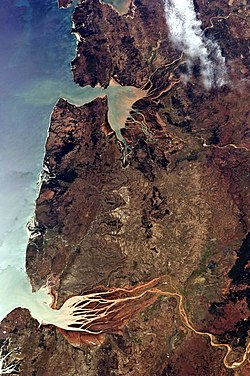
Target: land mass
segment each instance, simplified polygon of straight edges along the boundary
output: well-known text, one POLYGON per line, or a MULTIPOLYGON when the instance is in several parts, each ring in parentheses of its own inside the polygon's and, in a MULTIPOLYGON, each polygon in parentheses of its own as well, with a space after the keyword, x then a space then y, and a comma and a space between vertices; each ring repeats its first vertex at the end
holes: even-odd
MULTIPOLYGON (((170 281, 169 290, 178 294, 159 298, 153 303, 132 317, 122 330, 108 333, 100 342, 94 345, 80 339, 72 346, 72 339, 51 326, 39 327, 26 310, 15 310, 2 322, 0 336, 2 342, 10 337, 9 346, 20 347, 19 374, 32 376, 73 375, 127 375, 230 376, 237 373, 223 363, 226 348, 211 346, 209 339, 192 331, 181 315, 178 295, 182 297, 186 316, 196 331, 212 333, 217 343, 227 343, 232 349, 228 361, 230 365, 241 359, 249 342, 248 332, 250 328, 249 309, 250 253, 249 216, 250 211, 249 188, 250 181, 249 142, 249 58, 246 52, 249 46, 249 7, 240 2, 194 1, 207 36, 218 41, 226 60, 228 83, 222 87, 206 91, 203 86, 198 66, 186 84, 181 78, 186 72, 185 56, 176 50, 169 39, 163 1, 139 0, 132 1, 126 14, 121 15, 113 8, 96 0, 86 0, 77 6, 74 13, 74 31, 78 36, 77 55, 71 65, 76 84, 107 87, 112 79, 121 85, 130 85, 145 90, 145 97, 134 103, 132 113, 122 128, 123 144, 108 123, 108 101, 104 96, 78 108, 63 99, 59 99, 52 114, 47 142, 42 185, 36 204, 34 233, 27 249, 27 272, 35 291, 48 282, 58 294, 57 308, 70 297, 94 290, 99 286, 111 287, 136 286, 166 275, 170 281)), ((248 362, 237 368, 238 375, 247 376, 250 371, 248 362)))
POLYGON ((72 0, 58 0, 58 7, 61 8, 65 8, 69 7, 72 3, 72 0))

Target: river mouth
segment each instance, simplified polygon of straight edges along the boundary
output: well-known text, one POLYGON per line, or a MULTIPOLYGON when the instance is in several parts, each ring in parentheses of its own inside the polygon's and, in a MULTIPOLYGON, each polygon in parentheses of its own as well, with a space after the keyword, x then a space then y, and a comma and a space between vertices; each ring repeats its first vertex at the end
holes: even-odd
POLYGON ((127 13, 129 8, 129 6, 131 2, 131 0, 103 0, 103 2, 109 4, 113 6, 113 8, 117 10, 121 15, 127 13))
MULTIPOLYGON (((84 367, 82 353, 62 340, 57 329, 77 333, 92 329, 93 341, 97 337, 101 324, 106 343, 93 359, 98 374, 104 374, 113 356, 119 354, 118 368, 123 363, 126 367, 116 372, 124 375, 129 369, 139 374, 157 372, 162 367, 160 374, 186 372, 204 374, 222 366, 222 353, 217 356, 216 348, 224 350, 224 367, 231 369, 240 368, 248 357, 247 322, 221 337, 214 330, 222 320, 212 320, 207 311, 207 304, 223 291, 228 281, 227 272, 233 258, 229 253, 237 232, 247 227, 243 209, 247 166, 245 162, 245 145, 241 154, 241 139, 223 138, 225 107, 229 115, 234 99, 224 100, 217 91, 204 95, 200 84, 196 87, 195 78, 186 90, 181 83, 179 71, 173 63, 166 62, 163 69, 151 67, 146 75, 140 67, 141 57, 156 63, 161 42, 153 44, 159 37, 155 22, 161 14, 153 18, 154 5, 150 0, 136 1, 136 11, 131 7, 127 15, 120 17, 111 6, 95 1, 82 1, 82 11, 87 3, 91 11, 114 17, 114 22, 120 29, 120 22, 131 23, 131 36, 138 36, 138 29, 148 31, 145 15, 146 11, 153 22, 148 45, 155 45, 155 55, 145 48, 139 59, 129 59, 123 71, 137 78, 137 71, 142 72, 139 80, 119 80, 140 87, 148 76, 150 81, 145 84, 149 92, 145 99, 135 104, 145 93, 130 87, 120 87, 116 82, 102 81, 94 71, 93 75, 105 88, 77 87, 71 79, 51 75, 49 66, 41 77, 36 73, 24 83, 17 81, 8 90, 8 100, 4 98, 5 109, 10 110, 6 117, 12 119, 15 136, 5 128, 10 141, 3 153, 4 159, 9 147, 15 165, 5 161, 11 168, 3 174, 3 186, 7 176, 9 181, 2 191, 3 213, 2 223, 7 232, 5 247, 6 253, 1 266, 3 317, 18 306, 29 310, 18 309, 7 318, 8 328, 3 337, 13 336, 22 349, 22 360, 29 363, 28 368, 62 374, 84 367), (137 296, 123 301, 134 303, 109 309, 105 288, 112 290, 111 299, 122 299, 115 294, 128 287, 135 291, 141 282, 151 283, 157 275, 173 276, 164 289, 147 289, 140 298, 149 295, 160 299, 148 315, 147 310, 130 321, 123 332, 123 309, 127 309, 125 321, 134 313, 137 296), (25 226, 19 229, 24 212, 19 203, 26 210, 31 202, 30 189, 23 188, 29 179, 36 196, 38 191, 36 184, 44 154, 46 136, 46 152, 32 236, 25 233, 25 226), (211 137, 205 130, 216 123, 215 119, 219 121, 214 130, 222 130, 216 146, 205 144, 211 137), (127 169, 121 167, 122 136, 127 140, 130 150, 127 169), (58 306, 52 305, 49 285, 40 288, 44 283, 51 284, 59 295, 58 306), (94 327, 82 323, 85 314, 92 318, 99 315, 94 327), (117 332, 122 331, 119 341, 112 335, 106 337, 106 333, 115 333, 114 317, 119 320, 117 332), (30 246, 26 253, 28 281, 25 271, 25 248, 28 237, 30 246), (96 300, 91 299, 96 285, 101 287, 96 300), (74 300, 81 312, 72 311, 70 305, 74 300), (127 346, 118 344, 124 340, 131 346, 132 351, 125 352, 127 346), (130 361, 135 353, 135 362, 119 362, 122 356, 130 361), (20 322, 21 330, 14 323, 24 314, 25 318, 20 322), (48 135, 46 120, 51 114, 51 123, 48 135), (131 61, 135 62, 138 70, 129 70, 131 61), (38 323, 55 327, 38 328, 38 323), (37 162, 37 177, 32 167, 37 162), (40 158, 36 152, 38 145, 41 151, 40 158), (66 352, 72 357, 67 364, 66 352), (167 353, 168 364, 162 363, 167 353), (153 371, 151 361, 151 353, 155 366, 153 371), (29 318, 29 312, 39 323, 29 318), (12 223, 8 222, 11 216, 16 220, 12 223), (206 247, 213 242, 212 251, 206 247), (61 343, 65 354, 60 353, 61 343), (28 196, 24 201, 24 190, 28 196), (21 233, 26 237, 22 242, 21 233), (168 92, 176 84, 174 91, 168 92), (218 115, 214 117, 218 105, 218 115), (229 235, 228 241, 223 231, 229 235)), ((231 270, 231 276, 236 285, 242 283, 240 270, 247 268, 247 248, 245 243, 235 268, 231 270)), ((230 329, 238 317, 247 317, 245 300, 229 313, 232 318, 225 320, 225 327, 230 329)), ((14 0, 25 10, 26 36, 31 40, 31 33, 27 32, 27 20, 32 19, 34 10, 29 9, 29 1, 14 0)), ((124 47, 118 46, 115 50, 108 68, 123 60, 124 47)), ((232 298, 238 300, 243 297, 240 285, 232 298)), ((105 52, 97 62, 103 72, 104 57, 109 55, 105 52)), ((87 22, 88 10, 79 21, 80 26, 87 22)), ((146 37, 136 42, 141 53, 146 37)), ((111 51, 115 43, 116 31, 108 46, 111 51)), ((109 74, 120 79, 119 68, 109 74)), ((237 127, 229 124, 225 136, 237 127)), ((97 35, 101 19, 97 18, 97 35)), ((97 51, 104 38, 101 43, 93 44, 97 51)), ((90 24, 95 26, 95 20, 91 18, 90 24)), ((18 60, 23 52, 14 57, 18 60)))
POLYGON ((17 95, 23 99, 26 104, 34 106, 47 105, 54 105, 59 98, 63 98, 75 106, 82 106, 92 101, 97 98, 106 96, 108 100, 108 118, 110 126, 115 132, 117 137, 121 142, 125 143, 120 130, 125 127, 126 120, 129 116, 134 103, 146 96, 147 92, 144 90, 131 86, 122 86, 112 79, 109 86, 104 89, 99 86, 94 87, 89 86, 81 87, 70 81, 67 85, 63 83, 51 80, 47 80, 42 82, 38 82, 31 86, 26 88, 23 92, 19 92, 17 95))
MULTIPOLYGON (((6 288, 1 291, 0 316, 1 321, 12 309, 19 307, 31 307, 30 300, 35 299, 41 307, 40 297, 32 294, 25 270, 26 247, 30 233, 26 229, 27 222, 34 212, 34 205, 38 192, 38 182, 44 155, 44 150, 51 113, 58 99, 62 97, 75 106, 81 106, 99 97, 108 96, 108 120, 118 139, 124 143, 120 130, 124 127, 127 118, 134 102, 143 97, 147 93, 135 87, 123 87, 112 80, 108 89, 87 87, 82 88, 74 83, 70 68, 70 64, 75 54, 75 38, 71 33, 73 7, 62 10, 58 9, 57 1, 45 1, 41 4, 31 2, 27 0, 12 2, 5 0, 2 5, 2 24, 3 32, 0 38, 2 45, 6 46, 6 55, 1 57, 1 79, 6 89, 1 94, 1 125, 2 131, 0 144, 1 148, 0 163, 0 247, 1 251, 0 270, 0 278, 3 282, 7 278, 6 288), (7 26, 7 19, 16 33, 10 34, 7 26), (17 16, 20 21, 17 25, 15 21, 17 16)), ((50 299, 46 292, 43 298, 48 308, 50 299)), ((124 2, 116 2, 121 7, 124 2)))

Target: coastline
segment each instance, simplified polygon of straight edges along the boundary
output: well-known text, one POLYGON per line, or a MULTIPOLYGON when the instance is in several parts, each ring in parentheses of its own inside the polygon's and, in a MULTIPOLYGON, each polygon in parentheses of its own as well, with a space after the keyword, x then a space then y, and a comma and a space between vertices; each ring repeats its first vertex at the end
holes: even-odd
MULTIPOLYGON (((181 81, 182 67, 174 53, 170 42, 154 43, 160 33, 167 38, 167 28, 163 21, 160 1, 156 8, 159 30, 155 30, 151 24, 142 27, 144 39, 138 37, 138 29, 152 9, 151 0, 145 0, 146 9, 139 6, 134 19, 118 18, 112 8, 87 2, 92 19, 88 19, 83 8, 77 24, 73 26, 83 35, 100 26, 97 37, 91 40, 96 49, 99 62, 100 42, 105 35, 104 29, 108 18, 110 29, 117 27, 126 42, 126 47, 107 41, 107 50, 114 49, 110 55, 111 63, 103 60, 103 71, 107 68, 111 77, 117 76, 121 85, 114 87, 126 89, 136 76, 136 85, 147 88, 149 95, 138 98, 137 106, 122 132, 122 136, 130 149, 126 169, 122 164, 122 152, 108 118, 109 106, 104 90, 113 90, 111 82, 110 89, 100 89, 106 79, 98 66, 93 68, 102 96, 77 106, 60 97, 51 112, 44 156, 46 174, 52 173, 51 178, 44 179, 41 172, 35 214, 37 235, 27 249, 27 273, 35 290, 48 282, 58 296, 58 308, 70 297, 91 292, 100 285, 108 287, 138 286, 162 275, 173 276, 173 286, 183 294, 167 292, 169 299, 160 299, 128 322, 124 330, 113 333, 111 329, 103 339, 96 338, 95 346, 86 344, 81 338, 72 346, 51 326, 38 328, 36 323, 22 311, 16 320, 15 311, 2 322, 3 327, 12 320, 17 322, 4 333, 0 332, 1 339, 11 336, 22 349, 21 371, 23 375, 42 370, 69 376, 82 375, 95 376, 115 372, 126 375, 129 366, 136 374, 145 375, 153 372, 157 376, 169 372, 214 376, 233 376, 232 366, 224 368, 227 357, 221 347, 228 349, 235 348, 232 362, 236 364, 236 352, 246 355, 248 336, 245 324, 248 310, 246 279, 248 275, 247 264, 241 264, 245 258, 247 219, 250 209, 246 199, 248 178, 248 150, 236 146, 246 142, 243 132, 238 132, 247 117, 248 110, 247 99, 249 95, 246 87, 242 87, 241 99, 228 87, 206 91, 195 75, 186 85, 181 81), (178 317, 178 309, 183 317, 197 329, 191 334, 178 317), (130 59, 137 54, 136 48, 140 56, 140 67, 136 70, 130 59), (155 46, 156 56, 149 65, 149 46, 155 46), (240 278, 236 281, 230 276, 240 264, 240 278), (185 314, 181 296, 188 302, 185 314), (98 16, 102 11, 106 18, 99 22, 98 16), (83 32, 79 25, 85 22, 87 26, 83 32), (117 64, 116 55, 125 59, 117 64), (209 337, 212 345, 204 338, 202 333, 209 337)), ((86 60, 74 61, 78 68, 77 82, 91 82, 86 60)), ((227 64, 235 64, 229 59, 235 40, 231 33, 227 64)), ((231 72, 231 80, 240 81, 242 76, 239 70, 231 72)), ((76 57, 85 56, 81 46, 77 43, 76 57)), ((246 376, 248 364, 242 364, 238 372, 246 376)), ((216 33, 224 26, 217 23, 214 28, 216 33)), ((126 102, 120 98, 121 106, 126 102)))

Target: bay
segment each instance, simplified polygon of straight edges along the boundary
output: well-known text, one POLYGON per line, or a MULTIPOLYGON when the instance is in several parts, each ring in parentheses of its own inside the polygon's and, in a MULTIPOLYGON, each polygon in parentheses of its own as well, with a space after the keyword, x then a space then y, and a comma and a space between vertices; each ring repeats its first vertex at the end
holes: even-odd
POLYGON ((74 57, 76 45, 76 39, 71 33, 71 19, 73 7, 59 11, 56 0, 3 0, 1 5, 0 24, 0 42, 3 52, 0 57, 0 128, 1 132, 0 145, 0 282, 3 287, 0 291, 0 321, 11 311, 18 306, 30 309, 33 316, 41 322, 44 315, 50 311, 49 305, 50 299, 46 289, 42 289, 34 295, 25 271, 26 248, 29 234, 26 229, 26 225, 34 213, 35 205, 35 200, 38 194, 38 182, 44 155, 44 150, 51 112, 57 100, 61 97, 76 105, 82 105, 100 96, 107 95, 109 109, 108 118, 119 139, 123 141, 120 131, 129 115, 133 102, 145 95, 140 89, 129 87, 122 87, 114 82, 105 90, 99 87, 93 88, 89 87, 81 88, 73 82, 70 66, 70 62, 74 57))

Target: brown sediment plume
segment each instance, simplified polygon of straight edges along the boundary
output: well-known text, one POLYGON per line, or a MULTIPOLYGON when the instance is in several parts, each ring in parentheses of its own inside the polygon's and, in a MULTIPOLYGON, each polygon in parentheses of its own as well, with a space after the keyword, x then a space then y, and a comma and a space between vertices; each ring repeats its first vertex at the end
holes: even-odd
POLYGON ((106 333, 121 333, 124 326, 132 317, 154 303, 158 297, 152 289, 160 283, 161 278, 156 278, 151 281, 135 287, 127 286, 123 288, 107 288, 100 286, 90 292, 86 292, 83 296, 75 296, 68 299, 58 311, 58 319, 54 324, 57 326, 57 321, 59 330, 63 335, 72 345, 89 344, 99 344, 103 342, 106 333))
POLYGON ((110 94, 108 97, 109 103, 112 110, 108 112, 108 119, 110 124, 113 129, 116 129, 118 123, 120 126, 120 128, 124 127, 126 121, 130 114, 133 109, 133 105, 138 101, 147 96, 147 91, 133 86, 129 86, 127 90, 113 79, 110 82, 110 87, 116 88, 115 95, 110 94), (117 109, 119 109, 122 101, 122 111, 118 112, 117 109))
MULTIPOLYGON (((106 334, 117 333, 121 333, 124 327, 132 317, 153 304, 160 296, 173 297, 178 301, 178 308, 180 317, 186 328, 197 335, 209 338, 212 347, 225 349, 226 353, 223 360, 224 366, 228 369, 238 370, 248 359, 250 351, 250 343, 247 344, 245 351, 240 360, 234 361, 229 360, 234 351, 233 347, 226 343, 218 343, 215 335, 211 333, 197 330, 194 328, 186 313, 183 296, 174 290, 170 281, 165 283, 163 277, 160 277, 135 287, 127 286, 123 288, 107 288, 99 286, 81 296, 75 296, 67 299, 60 309, 58 309, 58 315, 56 319, 53 323, 67 340, 73 345, 89 344, 100 345, 104 340, 106 334), (163 291, 164 285, 169 285, 172 291, 163 291)), ((56 300, 56 294, 53 295, 56 300)), ((55 303, 52 307, 55 307, 55 303)))
POLYGON ((129 10, 130 6, 132 6, 132 4, 131 0, 124 0, 120 5, 115 3, 115 1, 113 2, 111 1, 107 3, 121 15, 127 14, 129 10))

